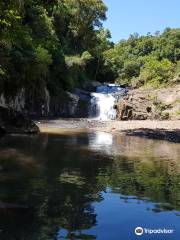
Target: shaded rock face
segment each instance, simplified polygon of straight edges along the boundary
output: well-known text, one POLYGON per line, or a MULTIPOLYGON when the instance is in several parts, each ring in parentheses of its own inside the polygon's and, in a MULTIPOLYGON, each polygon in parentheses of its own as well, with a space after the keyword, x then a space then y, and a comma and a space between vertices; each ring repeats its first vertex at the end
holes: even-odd
POLYGON ((44 88, 39 91, 39 95, 37 92, 36 95, 32 95, 31 91, 27 90, 26 89, 25 96, 25 103, 24 108, 20 111, 24 114, 33 118, 37 118, 43 116, 48 116, 49 112, 50 102, 50 95, 48 90, 46 89, 48 88, 44 88))
POLYGON ((98 87, 102 85, 102 83, 95 81, 87 81, 89 82, 85 82, 83 88, 85 91, 91 92, 95 92, 97 88, 98 87))
POLYGON ((51 97, 50 103, 48 116, 53 116, 66 117, 70 117, 75 118, 73 117, 81 118, 88 117, 89 107, 90 100, 91 98, 89 93, 85 91, 78 89, 76 89, 74 93, 66 92, 64 92, 58 96, 51 97))
POLYGON ((3 93, 0 96, 0 105, 5 106, 7 106, 18 111, 22 111, 25 107, 25 89, 22 88, 22 89, 17 92, 16 96, 12 97, 8 96, 9 97, 5 97, 3 93))
POLYGON ((58 96, 51 96, 48 90, 45 88, 41 89, 41 93, 37 96, 32 97, 32 94, 27 90, 23 90, 18 93, 14 98, 5 98, 3 94, 0 97, 0 105, 5 107, 9 107, 17 111, 21 112, 25 115, 33 118, 50 117, 72 117, 72 118, 76 117, 81 118, 88 117, 90 98, 90 92, 83 90, 79 89, 75 89, 73 93, 68 92, 63 90, 58 96))
POLYGON ((171 88, 151 90, 133 90, 129 92, 129 95, 121 99, 119 99, 115 107, 116 107, 117 111, 117 118, 120 120, 137 120, 156 119, 163 120, 172 119, 176 120, 180 119, 180 86, 176 86, 175 88, 171 88))
POLYGON ((34 122, 27 118, 28 117, 23 116, 23 114, 11 108, 0 106, 0 133, 24 133, 22 134, 31 133, 38 133, 39 131, 39 129, 34 122))
POLYGON ((0 126, 0 134, 5 134, 6 132, 4 127, 2 126, 0 126))

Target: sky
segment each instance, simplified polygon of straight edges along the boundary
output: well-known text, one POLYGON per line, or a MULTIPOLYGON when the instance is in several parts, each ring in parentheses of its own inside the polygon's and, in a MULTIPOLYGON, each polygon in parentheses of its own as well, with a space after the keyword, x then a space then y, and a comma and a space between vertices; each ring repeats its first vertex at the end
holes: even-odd
POLYGON ((117 42, 122 39, 127 39, 130 34, 137 33, 141 35, 145 35, 149 32, 154 33, 157 31, 163 31, 167 27, 176 28, 180 28, 180 0, 103 0, 108 8, 107 19, 103 26, 111 31, 113 41, 117 42))

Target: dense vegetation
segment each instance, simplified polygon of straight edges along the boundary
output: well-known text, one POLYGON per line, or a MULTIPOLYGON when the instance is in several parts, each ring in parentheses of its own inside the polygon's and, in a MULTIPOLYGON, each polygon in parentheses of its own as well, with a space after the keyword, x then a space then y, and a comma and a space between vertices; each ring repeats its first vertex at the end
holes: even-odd
POLYGON ((54 94, 60 89, 71 89, 75 86, 81 85, 86 79, 98 79, 101 66, 102 53, 113 45, 109 41, 110 33, 102 28, 102 21, 106 19, 106 13, 107 9, 102 0, 54 0, 50 1, 46 0, 4 0, 0 2, 0 86, 1 92, 14 93, 19 89, 24 88, 30 90, 34 93, 45 86, 54 94))
POLYGON ((115 45, 110 42, 110 32, 102 27, 102 23, 106 18, 106 14, 107 8, 102 0, 5 0, 0 1, 0 2, 0 91, 11 95, 16 94, 18 90, 24 88, 31 92, 33 96, 46 87, 50 90, 51 94, 58 94, 61 89, 72 89, 77 86, 82 86, 85 82, 90 80, 107 81, 116 81, 120 83, 132 83, 137 86, 153 84, 155 87, 168 82, 180 73, 180 29, 166 29, 163 34, 149 35, 140 37, 136 34, 132 35, 128 40, 123 40, 115 45))
POLYGON ((109 69, 113 72, 117 82, 131 84, 135 86, 143 86, 141 85, 158 87, 166 84, 172 82, 171 80, 177 81, 180 73, 180 29, 172 29, 168 28, 161 34, 156 31, 155 35, 147 34, 147 36, 140 36, 137 34, 131 35, 128 40, 122 40, 112 48, 104 52, 105 63, 106 63, 109 69))

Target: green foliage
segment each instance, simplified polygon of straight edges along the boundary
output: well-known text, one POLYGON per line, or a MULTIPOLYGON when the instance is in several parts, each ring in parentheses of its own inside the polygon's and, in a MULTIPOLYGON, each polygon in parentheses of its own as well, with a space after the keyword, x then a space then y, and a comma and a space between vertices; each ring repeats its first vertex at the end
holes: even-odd
POLYGON ((151 58, 151 57, 147 59, 140 72, 139 78, 144 84, 148 84, 153 86, 157 86, 167 82, 173 76, 174 64, 167 59, 163 59, 160 61, 154 58, 151 58))
POLYGON ((87 52, 82 52, 84 53, 80 56, 76 55, 72 56, 65 56, 65 61, 68 68, 71 68, 75 66, 84 67, 88 61, 89 61, 93 58, 92 57, 90 53, 86 51, 87 52))
POLYGON ((180 61, 178 61, 175 68, 175 77, 180 77, 180 61))
POLYGON ((176 115, 179 116, 180 116, 180 111, 176 111, 176 115))
POLYGON ((138 34, 131 35, 128 40, 122 40, 111 49, 104 52, 105 64, 114 72, 114 76, 116 76, 116 81, 120 83, 127 83, 132 85, 138 87, 142 85, 158 87, 163 84, 167 84, 173 77, 179 75, 180 47, 180 29, 167 29, 161 34, 158 32, 154 35, 141 36, 140 38, 138 34))
POLYGON ((49 50, 47 50, 40 46, 39 45, 36 49, 35 53, 36 59, 39 64, 44 65, 44 66, 46 69, 46 71, 48 67, 51 63, 52 65, 52 58, 48 51, 49 50))
POLYGON ((136 34, 131 35, 128 40, 123 40, 114 45, 110 40, 111 36, 109 30, 103 28, 102 24, 106 17, 107 8, 102 0, 56 0, 52 1, 34 0, 2 0, 0 3, 0 92, 5 92, 12 95, 22 88, 28 89, 34 96, 34 92, 46 87, 50 90, 52 94, 56 94, 63 89, 71 89, 77 86, 85 85, 82 83, 87 80, 110 81, 115 81, 122 83, 134 84, 138 86, 147 85, 159 86, 168 83, 171 78, 178 77, 180 73, 179 67, 180 57, 180 29, 167 29, 161 34, 157 33, 153 36, 149 34, 146 36, 140 36, 136 34))
POLYGON ((81 84, 82 81, 93 79, 97 69, 93 69, 92 64, 97 65, 98 59, 100 55, 99 51, 104 52, 109 46, 108 31, 102 29, 102 21, 106 19, 106 13, 107 9, 102 0, 57 0, 53 1, 31 0, 9 0, 5 1, 0 1, 0 80, 1 90, 11 95, 16 93, 21 87, 29 90, 33 95, 44 87, 47 86, 54 95, 57 89, 71 89, 76 86, 81 84))

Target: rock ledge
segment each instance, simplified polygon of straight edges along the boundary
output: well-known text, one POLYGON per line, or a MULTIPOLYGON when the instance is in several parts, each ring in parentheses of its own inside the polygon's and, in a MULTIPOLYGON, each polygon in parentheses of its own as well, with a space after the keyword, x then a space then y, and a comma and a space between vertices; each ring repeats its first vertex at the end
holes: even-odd
POLYGON ((10 108, 2 106, 0 106, 0 133, 15 133, 26 134, 37 133, 39 132, 39 128, 38 127, 33 121, 26 117, 21 113, 10 108))

